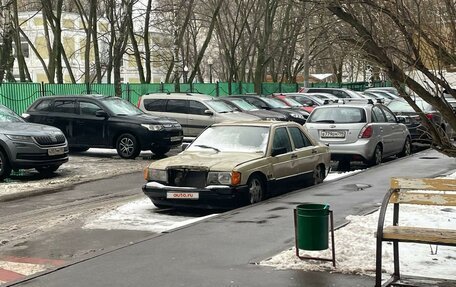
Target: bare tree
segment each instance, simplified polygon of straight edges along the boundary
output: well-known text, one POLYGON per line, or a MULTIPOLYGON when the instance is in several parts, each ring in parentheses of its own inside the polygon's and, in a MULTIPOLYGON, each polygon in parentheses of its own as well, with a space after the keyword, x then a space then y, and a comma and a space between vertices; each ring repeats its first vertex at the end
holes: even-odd
MULTIPOLYGON (((380 66, 385 71, 396 87, 405 93, 404 86, 408 87, 411 91, 439 110, 444 118, 455 131, 456 129, 456 117, 453 111, 441 96, 441 89, 447 89, 456 99, 456 91, 451 89, 442 72, 443 67, 456 65, 456 57, 453 44, 455 36, 454 31, 454 10, 445 10, 455 1, 433 2, 407 1, 383 1, 367 0, 362 2, 354 3, 350 1, 326 1, 327 7, 331 12, 345 23, 340 29, 341 35, 340 39, 353 46, 361 47, 365 57, 380 66), (412 70, 420 71, 437 88, 434 93, 415 80, 408 74, 412 70), (439 19, 434 17, 435 4, 443 5, 441 11, 448 11, 451 15, 445 14, 439 19)), ((442 129, 431 124, 410 96, 405 96, 405 100, 421 115, 422 120, 428 127, 433 139, 433 146, 436 150, 451 156, 456 156, 456 149, 442 129)))

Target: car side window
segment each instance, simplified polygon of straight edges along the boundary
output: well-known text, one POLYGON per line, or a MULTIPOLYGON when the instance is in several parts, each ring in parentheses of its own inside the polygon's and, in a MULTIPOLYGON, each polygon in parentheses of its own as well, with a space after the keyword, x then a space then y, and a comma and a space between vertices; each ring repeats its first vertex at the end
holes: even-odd
POLYGON ((75 101, 73 100, 67 100, 63 99, 61 100, 55 100, 54 105, 54 107, 53 112, 73 114, 76 113, 75 108, 75 101))
POLYGON ((50 111, 51 109, 52 100, 48 99, 46 99, 41 101, 36 105, 35 110, 38 111, 50 111))
POLYGON ((144 102, 144 108, 148 111, 153 111, 162 112, 165 110, 166 104, 166 100, 164 99, 144 99, 143 104, 144 102))
POLYGON ((299 128, 295 127, 294 127, 289 128, 289 129, 295 148, 297 148, 297 149, 305 147, 310 146, 312 145, 310 141, 306 136, 299 128))
POLYGON ((383 113, 380 109, 379 107, 375 106, 372 109, 372 114, 373 120, 371 121, 376 122, 386 122, 386 119, 383 113))
POLYGON ((386 117, 387 121, 387 122, 392 123, 397 123, 396 117, 387 109, 382 107, 382 109, 386 117))
POLYGON ((101 110, 103 109, 94 103, 81 101, 79 104, 80 110, 80 114, 83 115, 88 115, 95 116, 96 112, 96 111, 101 110))
POLYGON ((169 99, 166 108, 166 112, 175 113, 188 113, 188 101, 186 100, 181 100, 169 99))
POLYGON ((286 128, 282 127, 276 129, 273 141, 273 149, 286 148, 286 151, 289 152, 292 150, 290 139, 287 131, 286 128))
POLYGON ((263 108, 267 107, 263 102, 254 98, 247 98, 249 97, 243 99, 250 103, 254 105, 259 108, 263 108))
POLYGON ((205 115, 205 111, 209 109, 203 104, 197 101, 192 100, 190 101, 189 102, 189 114, 201 115, 205 115))

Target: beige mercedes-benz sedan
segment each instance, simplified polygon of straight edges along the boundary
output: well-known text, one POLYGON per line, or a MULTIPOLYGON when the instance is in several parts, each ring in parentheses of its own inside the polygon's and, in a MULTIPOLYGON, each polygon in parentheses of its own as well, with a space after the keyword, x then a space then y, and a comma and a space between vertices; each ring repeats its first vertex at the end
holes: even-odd
POLYGON ((252 204, 258 202, 282 189, 287 182, 317 184, 322 182, 330 170, 330 155, 328 147, 315 141, 299 124, 293 122, 273 121, 250 121, 246 122, 222 123, 213 125, 207 129, 199 136, 180 154, 153 162, 144 171, 144 176, 147 183, 142 187, 143 191, 157 207, 186 207, 211 208, 229 208, 236 204, 252 204))

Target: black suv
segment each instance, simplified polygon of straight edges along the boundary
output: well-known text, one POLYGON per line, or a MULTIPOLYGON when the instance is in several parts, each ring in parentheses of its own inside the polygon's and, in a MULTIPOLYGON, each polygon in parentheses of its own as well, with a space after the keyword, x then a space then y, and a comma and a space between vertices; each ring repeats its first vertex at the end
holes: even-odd
POLYGON ((116 148, 119 155, 123 158, 129 159, 137 157, 142 150, 150 150, 157 155, 164 155, 173 147, 181 144, 183 137, 182 128, 178 122, 172 119, 158 117, 146 114, 127 101, 120 98, 98 95, 78 95, 74 96, 49 96, 40 98, 34 102, 22 116, 29 122, 39 123, 54 126, 62 130, 67 138, 71 151, 84 151, 92 147, 103 148, 116 148))

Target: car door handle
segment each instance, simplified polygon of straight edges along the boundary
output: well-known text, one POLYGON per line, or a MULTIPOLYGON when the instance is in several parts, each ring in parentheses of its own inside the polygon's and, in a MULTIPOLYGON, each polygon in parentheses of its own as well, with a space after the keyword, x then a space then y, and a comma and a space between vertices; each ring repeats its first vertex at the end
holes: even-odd
POLYGON ((319 152, 315 149, 313 149, 312 152, 312 154, 315 154, 319 152))
POLYGON ((296 154, 292 154, 291 157, 292 159, 296 159, 298 156, 296 154))

